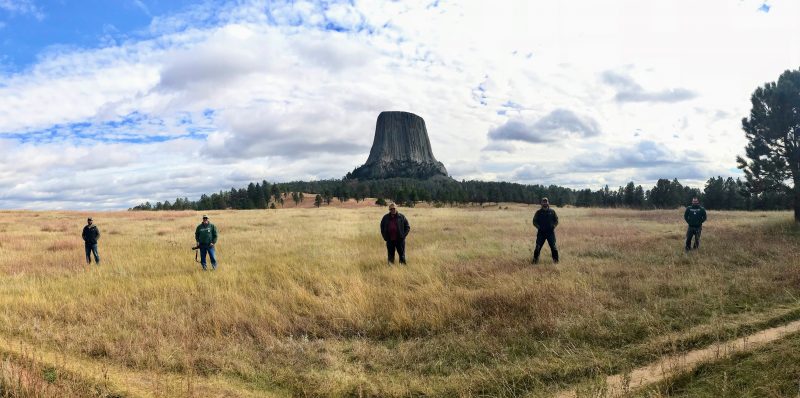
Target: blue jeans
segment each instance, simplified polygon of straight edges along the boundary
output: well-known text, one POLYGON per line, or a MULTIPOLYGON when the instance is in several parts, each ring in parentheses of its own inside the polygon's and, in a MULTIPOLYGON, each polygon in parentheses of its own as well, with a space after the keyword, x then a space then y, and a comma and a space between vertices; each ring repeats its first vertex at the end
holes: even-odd
POLYGON ((87 265, 91 263, 91 256, 89 255, 93 254, 94 255, 95 263, 99 264, 100 259, 99 258, 98 252, 98 248, 97 244, 85 244, 85 252, 87 265))
POLYGON ((200 245, 199 251, 200 249, 201 265, 204 271, 206 268, 206 253, 210 257, 212 269, 215 270, 217 266, 217 262, 215 254, 215 249, 216 248, 204 245, 200 245))

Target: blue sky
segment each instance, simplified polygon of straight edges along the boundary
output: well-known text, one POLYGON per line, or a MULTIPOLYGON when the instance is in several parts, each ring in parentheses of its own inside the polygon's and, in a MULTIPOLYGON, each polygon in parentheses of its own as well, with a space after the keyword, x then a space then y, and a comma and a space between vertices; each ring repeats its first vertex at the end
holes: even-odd
POLYGON ((256 0, 192 2, 144 0, 88 1, 0 0, 0 208, 115 209, 242 186, 251 181, 339 178, 366 160, 378 112, 403 109, 425 117, 435 155, 456 179, 498 180, 597 188, 622 185, 632 180, 647 186, 661 176, 699 185, 713 175, 736 175, 735 156, 743 151, 745 140, 739 124, 749 111, 749 96, 757 86, 776 79, 783 70, 800 67, 800 3, 790 0, 639 1, 452 1, 276 1, 256 0))
POLYGON ((0 24, 4 25, 0 50, 3 55, 3 66, 13 72, 18 72, 36 63, 38 56, 51 50, 62 51, 71 48, 93 48, 112 45, 116 42, 134 39, 147 35, 147 28, 154 17, 178 13, 193 2, 185 0, 82 0, 6 1, 6 6, 0 5, 0 24))

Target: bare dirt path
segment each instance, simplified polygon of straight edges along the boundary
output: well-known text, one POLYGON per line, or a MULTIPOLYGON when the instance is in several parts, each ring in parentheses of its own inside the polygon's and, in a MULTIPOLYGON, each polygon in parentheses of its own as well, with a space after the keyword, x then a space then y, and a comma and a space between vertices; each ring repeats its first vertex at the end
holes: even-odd
MULTIPOLYGON (((725 342, 717 343, 705 348, 663 358, 646 366, 635 369, 628 373, 608 376, 606 380, 606 387, 603 396, 610 397, 618 397, 647 385, 663 381, 673 376, 693 370, 701 364, 716 361, 730 356, 736 353, 751 351, 766 344, 780 339, 792 333, 800 332, 800 321, 795 321, 782 326, 766 329, 753 334, 725 342)), ((559 398, 570 398, 579 396, 577 390, 567 390, 554 395, 559 398)))

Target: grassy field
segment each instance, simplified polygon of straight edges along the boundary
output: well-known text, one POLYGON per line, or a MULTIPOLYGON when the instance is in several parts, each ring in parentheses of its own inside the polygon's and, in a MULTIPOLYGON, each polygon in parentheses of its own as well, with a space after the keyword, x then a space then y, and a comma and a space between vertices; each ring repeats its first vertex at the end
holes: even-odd
MULTIPOLYGON (((540 265, 530 265, 534 229, 529 223, 535 207, 505 205, 501 208, 400 208, 411 223, 407 267, 387 267, 378 223, 386 208, 332 208, 210 212, 220 232, 217 272, 201 272, 190 249, 199 212, 127 212, 92 214, 103 235, 100 242, 101 267, 85 266, 80 232, 87 213, 0 211, 0 309, 0 391, 19 395, 150 396, 545 396, 576 385, 585 396, 596 394, 603 375, 622 372, 658 358, 800 318, 800 233, 788 213, 710 212, 700 251, 684 254, 682 210, 652 211, 558 209, 561 225, 557 231, 562 263, 554 267, 545 247, 540 265)), ((690 391, 691 383, 681 379, 650 392, 690 391)))

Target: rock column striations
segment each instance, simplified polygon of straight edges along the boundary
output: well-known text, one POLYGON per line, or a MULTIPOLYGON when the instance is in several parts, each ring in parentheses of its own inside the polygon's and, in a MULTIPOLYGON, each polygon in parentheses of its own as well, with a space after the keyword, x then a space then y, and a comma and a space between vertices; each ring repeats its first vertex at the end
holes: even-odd
POLYGON ((349 174, 348 178, 367 179, 382 179, 398 177, 424 179, 440 176, 447 177, 447 172, 443 164, 435 159, 432 150, 424 120, 420 116, 407 112, 391 111, 381 113, 377 120, 373 144, 366 163, 349 174))

